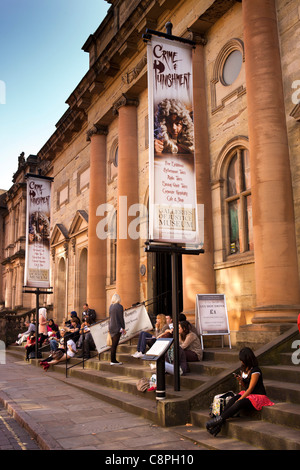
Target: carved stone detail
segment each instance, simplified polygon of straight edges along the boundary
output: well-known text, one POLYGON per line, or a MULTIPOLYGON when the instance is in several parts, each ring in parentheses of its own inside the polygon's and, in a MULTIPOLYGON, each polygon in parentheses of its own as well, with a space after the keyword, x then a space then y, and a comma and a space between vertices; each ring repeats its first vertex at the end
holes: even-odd
POLYGON ((87 141, 90 141, 92 136, 97 135, 105 135, 105 137, 108 133, 108 130, 106 126, 94 125, 93 126, 93 127, 87 131, 87 141))
POLYGON ((125 94, 121 94, 123 95, 117 100, 113 106, 113 112, 114 114, 118 114, 118 111, 120 107, 125 106, 134 106, 138 107, 139 103, 139 100, 136 98, 130 97, 125 94))

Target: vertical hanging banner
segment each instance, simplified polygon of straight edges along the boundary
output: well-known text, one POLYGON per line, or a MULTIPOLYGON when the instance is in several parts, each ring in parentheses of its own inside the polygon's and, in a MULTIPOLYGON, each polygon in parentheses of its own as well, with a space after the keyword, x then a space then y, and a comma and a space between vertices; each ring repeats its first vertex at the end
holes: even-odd
POLYGON ((197 205, 194 148, 193 95, 192 57, 193 49, 191 45, 160 37, 152 37, 148 44, 147 58, 148 62, 149 127, 149 239, 162 242, 189 244, 199 244, 204 242, 199 235, 197 205))
POLYGON ((51 186, 52 178, 43 177, 29 174, 27 176, 27 200, 26 223, 26 245, 25 268, 25 274, 24 285, 29 287, 46 288, 50 288, 50 222, 51 186))

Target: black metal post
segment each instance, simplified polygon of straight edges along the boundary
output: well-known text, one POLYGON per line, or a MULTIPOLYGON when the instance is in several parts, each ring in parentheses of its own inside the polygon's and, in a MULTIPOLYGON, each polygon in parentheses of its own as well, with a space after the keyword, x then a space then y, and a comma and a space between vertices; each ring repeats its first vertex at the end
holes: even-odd
MULTIPOLYGON (((178 282, 178 258, 179 254, 192 255, 198 255, 205 252, 203 249, 189 248, 173 245, 152 244, 150 240, 145 243, 145 252, 162 252, 171 254, 172 287, 172 306, 173 332, 174 356, 174 391, 180 391, 180 378, 179 349, 179 315, 178 282)), ((163 367, 165 371, 165 367, 163 363, 163 367)))
POLYGON ((68 375, 67 357, 67 338, 65 333, 64 340, 64 346, 66 357, 66 370, 65 368, 66 375, 66 379, 68 375))
POLYGON ((39 355, 39 337, 38 339, 39 333, 39 299, 40 291, 38 287, 35 292, 36 296, 36 333, 35 352, 35 358, 38 359, 39 355))
POLYGON ((161 400, 165 399, 166 395, 165 386, 165 357, 163 354, 156 362, 156 370, 157 376, 156 381, 157 379, 156 387, 157 385, 156 394, 156 398, 157 400, 161 400))
POLYGON ((170 21, 166 23, 165 28, 166 26, 166 31, 167 35, 172 36, 172 31, 173 25, 170 21))
POLYGON ((38 358, 39 350, 39 344, 38 340, 39 330, 39 295, 42 294, 52 294, 53 292, 51 287, 49 288, 44 289, 36 287, 33 291, 33 288, 29 287, 23 286, 23 293, 28 293, 37 295, 36 296, 36 315, 35 313, 36 321, 36 329, 35 333, 36 333, 35 354, 35 358, 37 359, 38 358))
POLYGON ((171 258, 172 286, 172 317, 173 323, 174 357, 174 391, 180 391, 180 375, 179 368, 180 370, 179 357, 179 310, 178 287, 178 253, 172 251, 171 258))

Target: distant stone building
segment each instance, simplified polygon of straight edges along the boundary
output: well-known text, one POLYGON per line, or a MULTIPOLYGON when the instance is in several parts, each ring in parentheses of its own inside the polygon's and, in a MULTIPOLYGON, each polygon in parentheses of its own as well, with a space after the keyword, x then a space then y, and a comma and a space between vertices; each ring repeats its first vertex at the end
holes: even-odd
MULTIPOLYGON (((205 205, 205 254, 198 256, 183 256, 179 263, 180 299, 181 308, 193 321, 196 293, 225 293, 230 326, 233 332, 250 323, 283 323, 296 321, 300 306, 299 276, 300 232, 299 132, 300 70, 299 38, 300 10, 298 0, 196 0, 109 0, 111 6, 104 20, 82 47, 91 60, 89 70, 66 101, 69 107, 56 126, 56 130, 38 153, 39 162, 44 163, 43 174, 54 178, 52 198, 51 231, 53 303, 54 316, 60 322, 71 309, 80 313, 85 300, 96 310, 99 319, 107 316, 111 296, 117 290, 124 306, 154 298, 152 313, 171 312, 171 271, 169 255, 144 253, 144 238, 133 240, 118 233, 121 221, 127 220, 127 227, 135 218, 127 212, 131 204, 138 203, 148 206, 149 197, 148 152, 148 105, 146 45, 142 36, 147 28, 165 32, 166 21, 172 21, 174 35, 192 39, 196 44, 193 54, 194 80, 194 118, 197 191, 198 202, 205 205), (98 237, 99 224, 107 214, 107 230, 112 236, 102 239, 98 237), (105 203, 115 209, 108 214, 101 212, 105 203), (127 196, 127 206, 120 205, 121 196, 127 196)), ((13 220, 21 221, 24 213, 23 186, 16 180, 6 199, 8 214, 5 219, 3 298, 6 307, 16 307, 23 299, 19 285, 22 269, 24 244, 18 237, 13 220)))

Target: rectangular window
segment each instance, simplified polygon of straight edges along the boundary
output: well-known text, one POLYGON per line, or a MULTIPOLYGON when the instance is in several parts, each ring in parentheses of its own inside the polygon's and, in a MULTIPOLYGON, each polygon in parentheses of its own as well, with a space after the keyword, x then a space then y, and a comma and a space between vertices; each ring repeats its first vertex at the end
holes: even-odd
POLYGON ((90 169, 88 166, 88 168, 81 172, 78 176, 78 190, 79 194, 81 192, 89 186, 90 174, 90 169))
POLYGON ((69 201, 69 187, 68 183, 65 185, 58 191, 57 196, 57 203, 58 209, 63 205, 68 203, 69 201))

